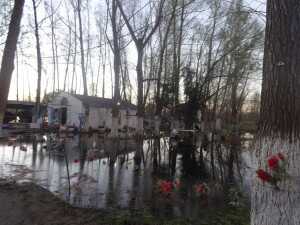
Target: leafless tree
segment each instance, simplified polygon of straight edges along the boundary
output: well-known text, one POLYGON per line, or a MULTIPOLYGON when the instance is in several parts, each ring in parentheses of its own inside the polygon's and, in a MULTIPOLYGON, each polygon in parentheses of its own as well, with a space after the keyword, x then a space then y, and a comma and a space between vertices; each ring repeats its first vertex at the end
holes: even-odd
POLYGON ((14 7, 13 9, 6 41, 2 58, 0 73, 0 123, 2 125, 6 109, 7 99, 9 91, 12 74, 14 67, 14 61, 17 44, 18 37, 20 32, 20 25, 23 12, 24 0, 15 0, 14 7))
POLYGON ((143 135, 143 128, 144 106, 144 98, 143 89, 144 91, 143 85, 144 81, 143 68, 143 63, 144 51, 145 47, 149 42, 152 36, 156 31, 162 19, 163 9, 166 0, 159 1, 153 25, 151 26, 152 21, 151 20, 152 17, 149 14, 145 21, 142 27, 138 30, 133 29, 135 26, 130 20, 131 17, 135 17, 135 15, 130 15, 132 16, 127 15, 123 7, 124 3, 117 0, 117 3, 123 18, 130 34, 132 39, 135 44, 137 52, 137 63, 136 68, 138 88, 137 92, 138 92, 137 98, 138 104, 137 103, 138 131, 139 135, 143 135))

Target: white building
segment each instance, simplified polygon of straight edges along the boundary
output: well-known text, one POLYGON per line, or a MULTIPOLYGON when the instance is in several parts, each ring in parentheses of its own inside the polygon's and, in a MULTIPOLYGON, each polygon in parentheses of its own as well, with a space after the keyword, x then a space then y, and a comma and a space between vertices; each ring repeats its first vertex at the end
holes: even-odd
MULTIPOLYGON (((48 104, 48 121, 49 125, 58 124, 62 125, 71 126, 90 128, 90 127, 95 129, 104 127, 111 129, 112 123, 112 114, 113 100, 111 99, 80 95, 66 93, 64 92, 59 92, 48 104)), ((119 106, 120 110, 119 117, 119 130, 125 127, 134 128, 136 129, 137 123, 136 110, 136 106, 132 104, 125 102, 121 102, 119 106)))

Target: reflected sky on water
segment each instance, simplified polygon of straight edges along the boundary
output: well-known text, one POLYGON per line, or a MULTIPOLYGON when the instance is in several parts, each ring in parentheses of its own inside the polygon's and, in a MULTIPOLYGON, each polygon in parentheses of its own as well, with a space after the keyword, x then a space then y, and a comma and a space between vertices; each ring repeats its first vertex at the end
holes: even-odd
MULTIPOLYGON (((96 208, 112 210, 117 209, 146 209, 159 215, 194 216, 199 216, 199 207, 208 202, 202 202, 193 196, 192 191, 192 185, 186 184, 184 189, 173 194, 172 198, 167 198, 160 195, 157 190, 157 183, 159 178, 152 175, 152 154, 151 147, 154 143, 150 141, 145 141, 143 146, 145 163, 137 171, 134 162, 134 152, 138 147, 134 140, 106 140, 95 135, 90 137, 84 136, 81 137, 77 136, 55 140, 63 140, 65 152, 59 150, 54 150, 49 147, 49 136, 44 138, 48 140, 43 143, 36 141, 17 141, 17 143, 10 146, 6 143, 0 143, 0 177, 12 178, 20 182, 33 182, 49 190, 58 196, 68 201, 75 206, 96 208), (89 151, 98 150, 100 154, 97 159, 90 161, 88 159, 89 151)), ((161 154, 162 162, 168 162, 167 145, 166 140, 161 140, 161 154)), ((172 179, 180 179, 181 163, 180 157, 176 158, 176 171, 172 179)))

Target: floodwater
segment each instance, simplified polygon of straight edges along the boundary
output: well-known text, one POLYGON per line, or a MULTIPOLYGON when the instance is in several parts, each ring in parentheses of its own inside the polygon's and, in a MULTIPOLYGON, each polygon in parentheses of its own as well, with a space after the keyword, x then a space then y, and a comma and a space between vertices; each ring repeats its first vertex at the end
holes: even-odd
MULTIPOLYGON (((201 212, 210 202, 196 197, 193 191, 195 179, 182 179, 182 163, 181 156, 177 156, 174 173, 170 176, 166 165, 166 171, 158 176, 153 174, 153 155, 151 149, 154 141, 148 140, 143 142, 144 161, 138 170, 134 162, 134 152, 139 146, 132 140, 119 140, 104 139, 97 136, 52 137, 48 136, 20 137, 16 140, 12 140, 13 143, 0 143, 0 177, 12 178, 20 182, 33 182, 45 188, 75 206, 113 210, 125 209, 136 210, 147 210, 159 216, 176 216, 193 218, 199 216, 201 212), (180 179, 182 187, 179 191, 174 192, 171 196, 165 196, 159 193, 157 186, 158 180, 164 178, 175 180, 180 179), (95 157, 93 153, 96 149, 99 154, 95 157), (43 142, 37 140, 43 138, 43 142)), ((161 139, 161 158, 162 166, 168 162, 167 140, 161 139)))

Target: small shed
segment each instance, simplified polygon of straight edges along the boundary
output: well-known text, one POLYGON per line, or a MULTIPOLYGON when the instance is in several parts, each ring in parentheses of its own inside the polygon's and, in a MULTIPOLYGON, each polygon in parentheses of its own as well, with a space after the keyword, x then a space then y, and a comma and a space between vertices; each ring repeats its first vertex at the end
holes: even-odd
MULTIPOLYGON (((49 125, 58 124, 60 125, 73 126, 80 128, 84 127, 97 129, 98 128, 112 128, 112 110, 114 103, 112 99, 95 97, 96 96, 83 96, 85 95, 72 94, 64 92, 61 92, 56 94, 52 100, 48 104, 48 121, 49 125)), ((119 129, 127 127, 132 128, 136 128, 137 124, 137 119, 136 114, 137 110, 136 106, 130 103, 124 101, 119 103, 119 107, 120 111, 119 116, 119 129)))

